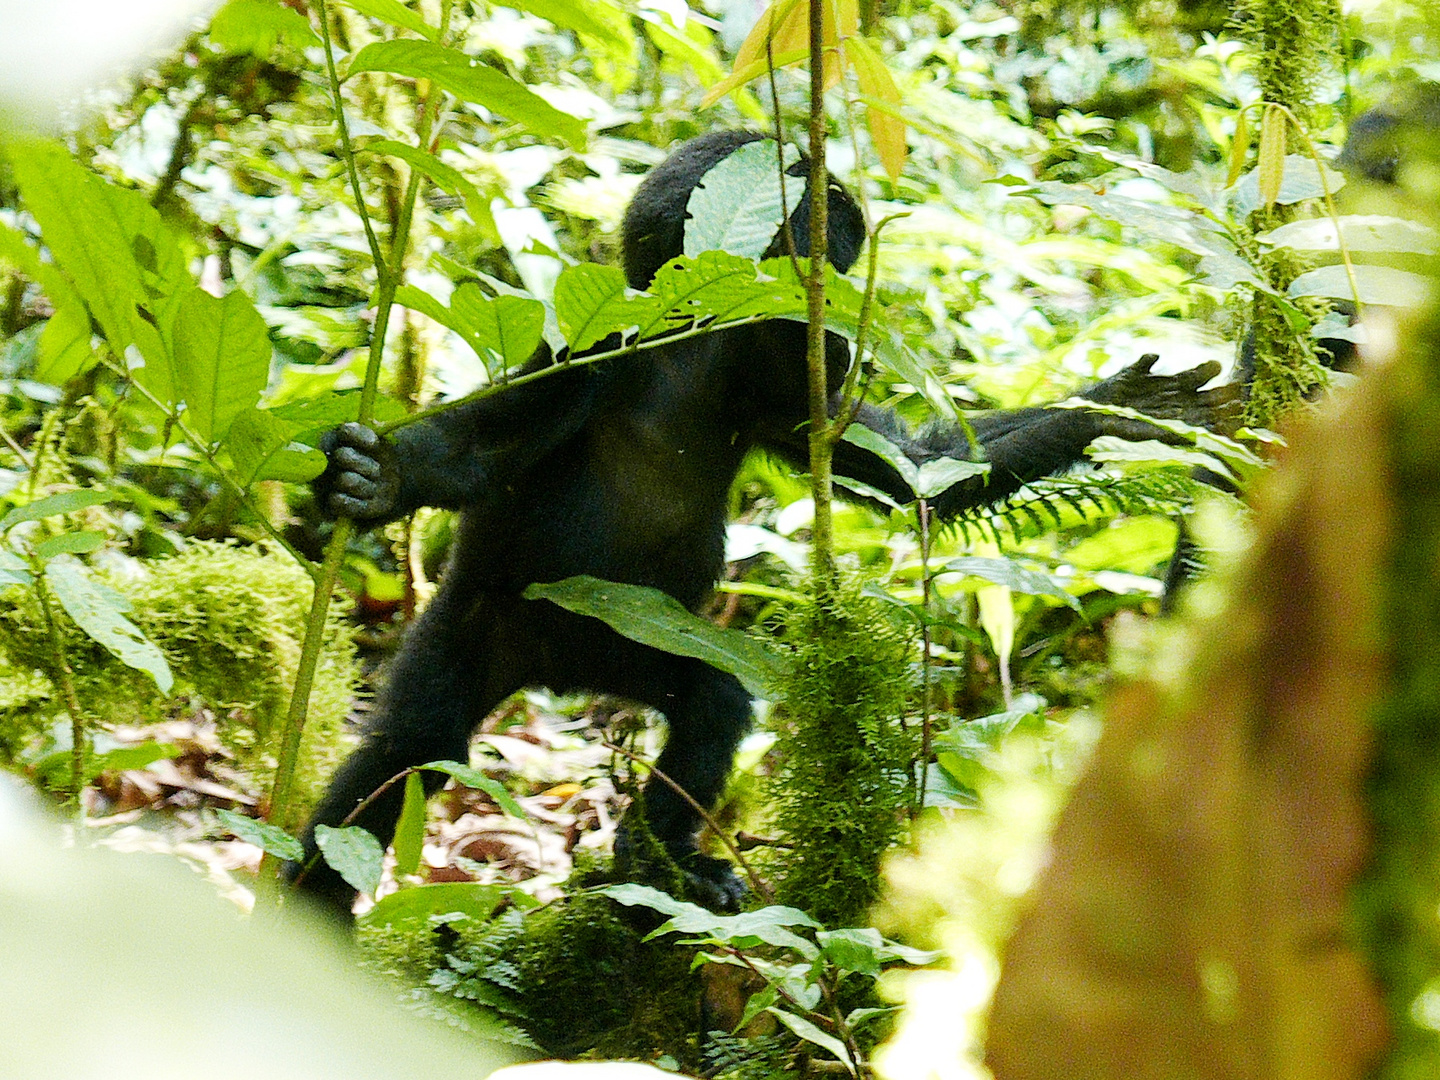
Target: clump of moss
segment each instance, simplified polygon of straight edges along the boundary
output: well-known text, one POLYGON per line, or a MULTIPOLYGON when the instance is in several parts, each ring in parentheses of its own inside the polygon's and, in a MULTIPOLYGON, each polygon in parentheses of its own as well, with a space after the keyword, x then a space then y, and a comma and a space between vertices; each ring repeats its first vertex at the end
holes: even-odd
POLYGON ((831 927, 857 925, 880 892, 880 861, 906 830, 906 806, 913 791, 914 736, 902 726, 911 682, 909 644, 873 601, 860 595, 858 583, 837 585, 827 596, 814 599, 791 615, 784 632, 794 660, 780 703, 771 715, 778 736, 775 752, 780 764, 774 778, 775 826, 785 845, 777 850, 777 902, 800 907, 831 927))
MULTIPOLYGON (((121 663, 66 619, 61 630, 82 708, 108 724, 153 722, 178 708, 208 707, 217 719, 220 737, 261 783, 274 771, 272 736, 281 725, 298 661, 312 590, 310 578, 291 558, 255 547, 194 541, 172 558, 127 564, 134 572, 98 571, 96 577, 131 607, 128 616, 164 653, 176 680, 170 698, 162 697, 149 677, 121 663)), ((34 693, 35 673, 47 673, 51 662, 41 612, 32 592, 11 588, 0 611, 0 642, 10 673, 0 665, 0 749, 11 761, 24 744, 49 728, 62 708, 57 696, 34 693)), ((298 790, 310 796, 338 760, 343 721, 358 682, 358 670, 343 608, 333 604, 312 696, 297 780, 298 790)))
POLYGON ((624 907, 597 893, 580 891, 527 913, 512 910, 482 925, 464 919, 438 928, 428 925, 361 934, 368 966, 425 987, 436 1009, 448 1012, 443 1000, 455 998, 478 1007, 477 1029, 494 1031, 494 1014, 518 1026, 545 1051, 556 1056, 651 1060, 667 1054, 681 1062, 696 1062, 701 984, 691 969, 693 951, 667 942, 644 942, 644 936, 658 924, 652 913, 624 907))

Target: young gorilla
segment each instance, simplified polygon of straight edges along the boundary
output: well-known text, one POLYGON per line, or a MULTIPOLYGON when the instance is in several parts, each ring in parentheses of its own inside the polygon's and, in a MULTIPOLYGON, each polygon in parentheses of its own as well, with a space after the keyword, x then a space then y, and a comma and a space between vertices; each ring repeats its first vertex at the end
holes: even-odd
MULTIPOLYGON (((472 729, 507 696, 524 687, 608 693, 651 706, 665 715, 670 735, 657 766, 705 807, 719 797, 751 713, 750 699, 738 680, 700 661, 658 651, 622 637, 600 622, 521 595, 526 586, 581 574, 661 589, 692 610, 700 607, 723 568, 727 500, 732 482, 749 450, 760 446, 805 469, 807 463, 805 325, 779 320, 676 342, 599 364, 571 368, 437 415, 382 439, 367 427, 347 423, 322 442, 331 464, 314 488, 324 511, 376 525, 429 505, 462 511, 442 587, 406 637, 365 740, 340 769, 304 836, 307 856, 314 854, 314 825, 336 825, 387 779, 409 766, 439 759, 465 760, 472 729)), ((981 414, 972 423, 992 472, 954 486, 935 501, 945 517, 1000 500, 1026 482, 1069 467, 1102 432, 1153 438, 1154 428, 1086 411, 1031 409, 981 414)), ((683 144, 641 184, 624 219, 625 270, 632 286, 644 289, 661 266, 681 252, 687 200, 708 169, 758 134, 720 131, 683 144)), ((1091 401, 1127 404, 1151 415, 1204 422, 1227 396, 1199 390, 1219 369, 1213 364, 1172 377, 1151 377, 1151 356, 1084 392, 1091 401)), ((734 908, 743 891, 729 864, 696 851, 697 814, 667 786, 652 779, 644 791, 647 820, 708 904, 734 908)), ((892 413, 864 404, 857 421, 884 434, 916 462, 972 454, 958 426, 932 426, 913 437, 892 413)), ((863 220, 849 193, 831 179, 829 231, 830 258, 842 272, 854 263, 864 239, 863 220)), ((880 458, 843 441, 835 449, 835 470, 905 501, 912 497, 899 474, 880 458)), ((358 814, 355 823, 389 842, 403 795, 397 785, 358 814)), ((322 863, 301 879, 301 887, 348 912, 354 891, 322 863)), ((832 335, 827 343, 830 386, 838 386, 850 361, 847 343, 832 335)), ((791 217, 797 253, 807 253, 808 193, 791 217)), ((529 364, 531 371, 553 363, 544 348, 529 364)), ((804 161, 789 170, 803 178, 804 161)))

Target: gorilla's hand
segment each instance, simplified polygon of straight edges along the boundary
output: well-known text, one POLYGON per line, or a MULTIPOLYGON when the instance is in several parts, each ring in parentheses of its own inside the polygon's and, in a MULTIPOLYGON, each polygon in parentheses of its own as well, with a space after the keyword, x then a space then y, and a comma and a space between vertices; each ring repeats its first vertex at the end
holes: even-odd
MULTIPOLYGON (((1239 415, 1242 389, 1238 383, 1229 383, 1203 392, 1199 388, 1219 374, 1221 367, 1219 362, 1211 361, 1173 375, 1151 375, 1151 368, 1159 359, 1157 354, 1146 354, 1124 370, 1089 389, 1082 396, 1098 403, 1124 406, 1156 418, 1179 420, 1191 425, 1224 430, 1233 426, 1239 415)), ((1138 420, 1097 413, 1103 433, 1130 439, 1170 439, 1163 430, 1138 420)))
POLYGON ((371 521, 389 517, 394 509, 400 485, 399 469, 393 444, 364 424, 349 422, 329 431, 321 438, 319 446, 328 458, 327 470, 311 484, 321 510, 328 517, 346 516, 359 521, 371 521))

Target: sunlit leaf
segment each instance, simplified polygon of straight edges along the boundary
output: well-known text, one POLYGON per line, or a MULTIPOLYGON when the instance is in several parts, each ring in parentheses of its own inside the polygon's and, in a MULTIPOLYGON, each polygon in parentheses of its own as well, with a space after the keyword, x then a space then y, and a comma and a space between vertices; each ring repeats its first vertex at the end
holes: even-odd
POLYGON ((456 97, 482 106, 543 136, 558 136, 577 149, 585 144, 585 125, 581 120, 557 109, 520 83, 499 71, 459 51, 427 41, 398 40, 367 44, 351 60, 346 77, 368 71, 384 72, 416 79, 428 79, 456 97))
POLYGON ((149 674, 161 692, 168 694, 173 684, 173 677, 163 653, 112 603, 107 594, 90 579, 82 563, 71 555, 59 555, 45 564, 45 582, 65 611, 80 629, 128 666, 149 674))
POLYGON ((385 896, 358 920, 365 928, 388 927, 425 926, 433 915, 463 914, 479 923, 489 919, 501 902, 516 891, 504 886, 474 882, 446 882, 407 887, 385 896))
POLYGON ((279 858, 299 862, 304 856, 304 850, 300 841, 279 827, 226 809, 217 809, 214 814, 219 822, 236 837, 259 847, 267 853, 279 858))
POLYGON ((783 658, 756 639, 736 630, 719 627, 689 612, 678 600, 659 590, 630 584, 614 583, 582 575, 551 584, 531 584, 522 595, 531 600, 546 599, 572 612, 601 620, 625 637, 671 654, 696 658, 737 677, 752 694, 773 698, 778 692, 785 664, 783 658))
MULTIPOLYGON (((1389 267, 1373 265, 1356 265, 1353 269, 1360 303, 1404 307, 1413 307, 1426 303, 1432 294, 1432 280, 1422 275, 1389 267)), ((1290 297, 1320 296, 1335 299, 1350 300, 1355 296, 1345 266, 1337 264, 1306 272, 1293 280, 1287 292, 1290 297)))
POLYGON ((490 230, 494 230, 494 220, 489 205, 472 182, 458 170, 442 161, 436 156, 417 147, 391 139, 379 139, 367 143, 363 148, 365 152, 386 154, 401 159, 427 176, 441 189, 463 200, 470 217, 474 223, 490 230))
POLYGON ((1257 237, 1262 243, 1304 251, 1339 251, 1342 244, 1348 251, 1417 254, 1434 254, 1440 247, 1435 229, 1416 221, 1382 215, 1344 215, 1339 218, 1340 229, 1337 235, 1336 222, 1328 217, 1305 219, 1288 223, 1257 237))
POLYGON ((214 443, 223 440, 234 418, 255 406, 269 378, 271 351, 267 330, 251 300, 237 289, 220 299, 194 288, 181 301, 171 333, 177 394, 186 404, 185 420, 201 439, 214 443))
POLYGON ((96 489, 80 489, 51 495, 11 509, 0 520, 0 534, 17 524, 73 512, 112 501, 118 496, 113 492, 96 489))
POLYGON ((861 92, 874 100, 867 108, 867 122, 876 151, 882 165, 892 180, 898 180, 903 170, 908 151, 905 134, 905 123, 895 112, 902 103, 902 97, 884 60, 863 37, 855 36, 847 39, 844 48, 855 70, 861 92))
POLYGON ((444 773, 463 786, 482 791, 489 795, 505 812, 518 819, 523 819, 528 815, 503 784, 471 766, 451 761, 436 761, 427 763, 419 768, 444 773))
POLYGON ((344 4, 361 13, 393 26, 411 31, 430 41, 438 41, 441 33, 440 29, 427 23, 418 11, 413 10, 398 0, 339 0, 344 4))
POLYGON ((581 352, 613 333, 650 325, 659 314, 655 301, 644 295, 630 295, 624 273, 617 267, 586 263, 567 267, 560 275, 556 283, 553 300, 559 324, 572 351, 581 352))
POLYGON ((96 531, 84 531, 63 533, 46 538, 35 546, 35 556, 43 561, 62 554, 86 554, 97 550, 106 543, 106 534, 96 531))
MULTIPOLYGON (((684 254, 693 257, 705 251, 720 250, 748 259, 757 259, 767 251, 783 223, 799 204, 806 187, 805 177, 786 177, 783 194, 775 140, 764 139, 744 144, 707 171, 691 192, 686 206, 687 218, 684 231, 684 254)), ((787 143, 783 160, 787 169, 799 158, 799 149, 787 143)))
POLYGON ((427 801, 420 772, 411 772, 406 778, 402 808, 392 843, 395 854, 397 875, 410 875, 416 873, 419 866, 425 833, 427 801))
POLYGON ((322 824, 315 827, 315 841, 327 864, 358 892, 373 896, 378 889, 383 875, 384 850, 378 840, 366 830, 353 826, 334 828, 322 824))
MULTIPOLYGON (((233 54, 248 53, 262 59, 268 58, 279 44, 298 50, 321 43, 306 17, 298 11, 274 0, 230 0, 215 13, 207 33, 211 42, 225 52, 233 54)), ((398 0, 388 0, 398 6, 398 0)))
POLYGON ((1229 158, 1229 165, 1225 185, 1228 189, 1236 183, 1243 171, 1248 155, 1250 142, 1248 109, 1241 108, 1236 116, 1236 121, 1229 158))

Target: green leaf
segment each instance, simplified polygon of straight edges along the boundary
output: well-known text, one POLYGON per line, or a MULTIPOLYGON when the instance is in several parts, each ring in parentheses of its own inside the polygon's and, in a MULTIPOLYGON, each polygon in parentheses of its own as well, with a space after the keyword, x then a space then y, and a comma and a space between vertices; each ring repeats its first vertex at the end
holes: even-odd
POLYGON ((85 531, 64 533, 49 537, 35 546, 35 556, 43 561, 62 554, 86 554, 94 551, 105 545, 106 535, 96 531, 85 531))
POLYGON ((416 147, 390 139, 378 139, 363 146, 365 152, 387 154, 401 159, 431 178, 440 188, 464 200, 467 211, 475 224, 494 230, 494 220, 488 204, 474 185, 456 169, 446 164, 434 155, 416 147))
POLYGON ((557 278, 553 300, 558 321, 571 351, 578 353, 613 333, 635 327, 646 328, 656 321, 660 311, 656 300, 646 295, 629 295, 624 274, 619 268, 586 263, 567 267, 557 278))
MULTIPOLYGON (((1323 198, 1326 183, 1332 195, 1345 185, 1344 174, 1324 166, 1324 184, 1314 162, 1307 155, 1290 155, 1284 158, 1282 179, 1274 201, 1282 205, 1289 205, 1308 199, 1323 198)), ((1243 218, 1262 206, 1258 168, 1245 174, 1232 191, 1236 216, 1243 218)))
POLYGON ((706 910, 688 902, 679 900, 658 889, 633 883, 624 883, 595 890, 601 895, 607 896, 627 906, 641 906, 672 916, 706 910))
POLYGON ((776 905, 732 916, 724 916, 690 905, 690 909, 674 914, 660 927, 647 936, 646 941, 668 933, 679 933, 724 943, 739 948, 752 948, 761 943, 794 950, 810 960, 819 954, 814 944, 790 930, 790 926, 820 927, 811 917, 795 908, 776 905))
MULTIPOLYGON (((784 221, 801 201, 807 183, 804 177, 785 177, 783 200, 774 139, 763 139, 743 145, 707 171, 689 195, 684 233, 684 254, 692 257, 709 250, 720 250, 748 259, 758 259, 767 251, 784 221)), ((799 159, 799 148, 787 143, 785 150, 785 168, 799 159)))
POLYGON ((485 922, 512 890, 504 886, 474 882, 428 884, 403 888, 383 898, 358 921, 365 927, 390 927, 425 926, 432 916, 462 914, 478 922, 485 922))
POLYGON ((268 478, 300 483, 307 482, 322 474, 326 466, 326 457, 317 449, 292 441, 305 428, 303 424, 287 421, 279 417, 276 410, 252 409, 235 417, 226 436, 224 445, 244 485, 268 478))
POLYGON ((476 353, 489 372, 503 371, 529 360, 540 343, 544 331, 545 311, 543 303, 532 298, 513 296, 487 297, 475 282, 464 282, 455 291, 447 308, 428 294, 412 286, 404 286, 397 290, 396 302, 423 314, 459 334, 476 353))
POLYGON ((402 809, 397 825, 393 843, 396 859, 396 876, 416 874, 420 862, 425 832, 427 799, 419 772, 411 772, 406 779, 402 809))
POLYGON ((172 759, 180 755, 182 749, 174 744, 148 740, 140 744, 116 748, 95 756, 86 764, 91 777, 107 772, 116 772, 143 768, 159 760, 172 759))
POLYGON ((659 590, 635 585, 607 582, 581 574, 552 584, 531 584, 523 594, 526 599, 547 599, 574 613, 599 619, 623 636, 671 654, 696 658, 737 677, 753 695, 773 698, 778 694, 784 676, 785 660, 759 641, 737 630, 718 627, 686 610, 676 599, 659 590))
POLYGON ((1006 586, 1014 591, 1028 595, 1051 596, 1059 599, 1076 611, 1082 609, 1079 600, 1068 591, 1060 579, 1046 572, 1021 566, 1012 559, 1004 557, 995 558, 975 556, 955 558, 945 563, 937 572, 957 572, 995 584, 1006 586))
POLYGON ((410 30, 431 41, 439 41, 440 29, 427 23, 419 13, 407 7, 398 0, 341 0, 342 3, 361 13, 393 26, 410 30))
POLYGON ((545 137, 559 136, 576 149, 584 147, 586 135, 584 122, 555 108, 538 95, 502 73, 458 51, 427 41, 401 40, 368 44, 353 57, 347 70, 346 78, 365 71, 385 72, 406 77, 429 80, 460 99, 480 105, 545 137))
MULTIPOLYGON (((1360 303, 1402 307, 1415 307, 1427 303, 1432 293, 1432 280, 1422 275, 1389 267, 1373 265, 1355 265, 1354 270, 1360 303)), ((1321 296, 1334 299, 1351 300, 1354 295, 1344 265, 1331 265, 1301 274, 1292 281, 1286 294, 1291 297, 1321 296)))
POLYGON ((108 596, 89 579, 82 563, 70 555, 58 555, 45 565, 45 581, 71 619, 87 634, 127 665, 151 675, 161 692, 168 695, 173 685, 173 678, 164 655, 147 637, 116 608, 108 596))
POLYGON ((117 497, 115 493, 96 489, 81 489, 48 496, 12 509, 0 519, 0 534, 17 524, 73 512, 112 501, 117 497))
POLYGON ((41 337, 35 375, 39 381, 60 385, 93 366, 99 356, 92 347, 91 321, 89 313, 77 296, 72 299, 62 298, 56 302, 56 312, 47 322, 41 337))
POLYGON ((1328 217, 1305 219, 1288 223, 1256 237, 1261 243, 1304 251, 1340 251, 1342 237, 1346 249, 1352 252, 1367 252, 1419 254, 1434 254, 1440 247, 1436 230, 1419 222, 1383 215, 1344 215, 1339 218, 1340 229, 1337 234, 1336 222, 1328 217))
POLYGON ((186 402, 185 420, 201 439, 211 443, 223 440, 234 418, 254 407, 269 378, 271 349, 266 326, 247 295, 234 289, 221 300, 195 288, 180 302, 172 331, 172 345, 178 396, 186 402))
POLYGON ((628 14, 619 8, 608 4, 584 0, 506 0, 505 6, 531 13, 560 27, 572 30, 596 39, 622 55, 635 55, 635 40, 628 14))
POLYGON ((14 174, 27 207, 39 222, 45 244, 98 323, 116 355, 123 356, 133 344, 145 363, 134 375, 166 404, 176 404, 170 354, 157 327, 168 326, 180 299, 195 287, 185 258, 175 240, 142 193, 113 185, 77 165, 62 146, 45 140, 13 143, 10 154, 14 174))
POLYGON ((213 17, 208 33, 212 42, 226 53, 237 54, 249 53, 260 59, 267 59, 280 42, 297 51, 320 43, 320 39, 302 14, 273 0, 230 0, 213 17))
POLYGON ((800 1038, 824 1049, 853 1070, 855 1066, 843 1043, 837 1038, 826 1033, 812 1022, 778 1007, 772 1007, 768 1011, 800 1038))
MULTIPOLYGON (((668 324, 687 324, 697 320, 725 321, 743 318, 797 316, 803 318, 807 310, 803 286, 791 276, 791 280, 760 280, 754 261, 721 251, 708 251, 694 258, 683 256, 670 261, 657 272, 650 291, 668 324)), ((789 273, 787 260, 783 265, 789 273)), ((656 331, 669 328, 657 326, 656 331)))
POLYGON ((823 957, 843 971, 860 973, 877 978, 881 971, 881 955, 885 942, 878 930, 869 927, 859 928, 846 928, 833 931, 821 931, 816 934, 823 957))
POLYGON ((509 791, 498 781, 488 776, 480 770, 454 761, 434 761, 418 767, 446 774, 464 786, 483 791, 496 801, 503 811, 522 821, 528 815, 509 791))
POLYGON ((297 862, 304 858, 304 850, 300 841, 279 827, 226 809, 216 809, 215 814, 218 821, 236 837, 259 847, 265 852, 278 858, 297 862))
POLYGON ((316 843, 327 864, 358 892, 373 896, 378 889, 383 875, 384 850, 377 839, 366 830, 353 826, 335 828, 318 824, 315 829, 316 843))
POLYGON ((983 476, 990 472, 990 464, 985 462, 970 462, 944 457, 918 465, 897 446, 883 436, 862 424, 851 424, 841 437, 846 441, 870 451, 880 457, 896 469, 917 498, 934 499, 955 484, 974 476, 983 476))
POLYGON ((20 585, 29 586, 33 580, 28 565, 24 560, 11 551, 0 549, 0 592, 13 585, 20 585))
POLYGON ((748 999, 739 1022, 735 1026, 733 1031, 738 1032, 743 1030, 761 1013, 766 1011, 776 1004, 779 998, 779 992, 777 987, 767 984, 764 988, 752 994, 748 999))
POLYGON ((1233 481, 1239 481, 1228 465, 1213 456, 1196 449, 1171 445, 1155 440, 1131 440, 1113 436, 1099 436, 1087 448, 1087 456, 1097 462, 1130 463, 1154 463, 1205 468, 1218 473, 1233 481))

